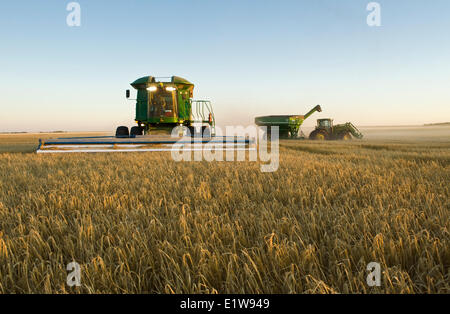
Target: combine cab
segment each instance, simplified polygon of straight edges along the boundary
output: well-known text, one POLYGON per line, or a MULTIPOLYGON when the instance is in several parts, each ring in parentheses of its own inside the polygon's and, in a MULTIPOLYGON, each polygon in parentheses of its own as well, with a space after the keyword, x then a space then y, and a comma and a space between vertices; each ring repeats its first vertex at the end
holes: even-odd
MULTIPOLYGON (((116 131, 116 136, 121 138, 131 136, 150 134, 171 133, 174 127, 187 127, 193 136, 196 127, 200 128, 201 135, 208 129, 210 135, 214 135, 215 131, 215 120, 213 110, 210 101, 204 100, 192 100, 193 94, 194 84, 183 78, 177 76, 173 76, 169 78, 158 78, 151 76, 147 76, 138 79, 130 85, 137 90, 136 109, 135 120, 138 126, 133 126, 130 130, 125 126, 118 127, 116 131)), ((126 93, 127 98, 131 97, 128 89, 126 93)))
POLYGON ((353 136, 358 139, 363 138, 363 135, 352 123, 348 122, 344 124, 333 125, 333 119, 317 119, 317 125, 314 131, 310 133, 309 139, 314 140, 351 140, 353 136))

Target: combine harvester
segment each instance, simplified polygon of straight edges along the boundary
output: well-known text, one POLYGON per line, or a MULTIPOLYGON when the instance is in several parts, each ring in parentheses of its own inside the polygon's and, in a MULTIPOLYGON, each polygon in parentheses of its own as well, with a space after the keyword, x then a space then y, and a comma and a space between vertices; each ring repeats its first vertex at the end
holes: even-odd
MULTIPOLYGON (((167 78, 158 78, 151 76, 147 76, 138 79, 130 85, 137 90, 135 120, 137 124, 129 129, 125 126, 119 126, 116 130, 115 136, 64 138, 53 139, 44 141, 40 139, 37 153, 106 152, 166 151, 177 150, 191 151, 208 149, 219 150, 255 150, 255 140, 247 137, 234 136, 230 137, 216 136, 215 131, 215 119, 211 102, 206 100, 192 100, 194 85, 185 79, 175 76, 167 78)), ((126 90, 126 97, 130 99, 130 90, 126 90)))

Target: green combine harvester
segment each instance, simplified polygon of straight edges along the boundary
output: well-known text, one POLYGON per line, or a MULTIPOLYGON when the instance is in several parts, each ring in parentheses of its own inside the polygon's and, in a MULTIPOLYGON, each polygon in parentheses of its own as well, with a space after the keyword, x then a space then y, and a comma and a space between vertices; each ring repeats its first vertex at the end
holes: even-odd
MULTIPOLYGON (((37 153, 105 152, 169 151, 178 150, 190 151, 207 149, 222 150, 254 150, 255 140, 247 137, 237 136, 215 136, 215 119, 211 102, 207 100, 193 100, 194 84, 183 78, 176 76, 160 78, 152 76, 145 76, 134 81, 131 86, 137 90, 135 113, 135 120, 136 124, 129 129, 127 126, 120 126, 116 129, 115 136, 80 137, 72 138, 62 138, 40 141, 37 153)), ((126 90, 126 97, 130 99, 130 90, 126 90)))
POLYGON ((304 121, 314 113, 316 112, 321 112, 322 110, 320 105, 314 106, 314 108, 304 115, 275 115, 259 117, 255 118, 255 124, 258 126, 262 126, 267 127, 267 138, 270 138, 271 127, 275 126, 279 126, 279 138, 297 138, 302 137, 301 133, 300 128, 304 121))
MULTIPOLYGON (((208 128, 209 134, 214 135, 215 131, 215 120, 213 110, 210 101, 204 100, 192 100, 193 94, 194 84, 183 78, 176 76, 165 78, 159 78, 151 76, 145 76, 134 81, 131 86, 137 90, 137 94, 135 116, 135 120, 138 126, 132 126, 130 130, 125 126, 121 126, 116 129, 116 137, 124 137, 148 134, 161 133, 171 133, 174 127, 180 126, 184 126, 188 128, 191 135, 194 135, 197 126, 200 130, 202 136, 208 128)), ((130 91, 126 90, 126 97, 130 98, 130 91)))

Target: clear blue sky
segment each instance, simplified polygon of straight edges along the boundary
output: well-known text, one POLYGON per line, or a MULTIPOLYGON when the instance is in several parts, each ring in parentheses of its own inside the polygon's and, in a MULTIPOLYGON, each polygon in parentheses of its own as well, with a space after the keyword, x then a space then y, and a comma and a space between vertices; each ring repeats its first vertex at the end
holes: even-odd
POLYGON ((0 110, 0 131, 79 130, 112 130, 118 125, 133 125, 134 103, 124 98, 124 91, 134 79, 145 75, 166 76, 179 75, 196 83, 195 97, 213 100, 218 125, 251 124, 255 116, 270 114, 303 114, 316 104, 321 104, 324 110, 305 123, 311 126, 318 117, 332 117, 338 122, 351 121, 358 125, 403 125, 450 121, 450 0, 380 0, 382 27, 369 27, 366 23, 368 0, 163 0, 131 0, 123 1, 81 0, 81 27, 68 27, 66 23, 68 1, 59 0, 31 1, 2 1, 0 5, 0 110))

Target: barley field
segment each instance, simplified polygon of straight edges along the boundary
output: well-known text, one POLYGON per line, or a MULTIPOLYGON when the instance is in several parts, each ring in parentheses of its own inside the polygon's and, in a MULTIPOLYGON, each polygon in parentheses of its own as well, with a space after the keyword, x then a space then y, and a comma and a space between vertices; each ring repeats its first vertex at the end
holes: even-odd
POLYGON ((280 164, 277 172, 261 173, 259 162, 174 162, 169 153, 145 153, 38 155, 33 153, 38 138, 52 135, 0 135, 0 293, 450 293, 450 141, 448 137, 438 137, 434 140, 391 140, 378 138, 347 142, 320 142, 285 140, 280 143, 280 164), (70 287, 66 284, 67 264, 74 261, 81 265, 81 287, 70 287), (366 266, 371 262, 380 263, 382 274, 380 287, 368 287, 366 266))

